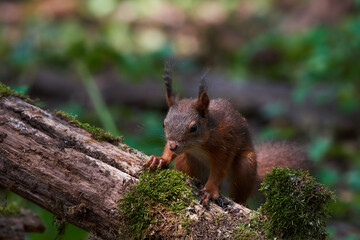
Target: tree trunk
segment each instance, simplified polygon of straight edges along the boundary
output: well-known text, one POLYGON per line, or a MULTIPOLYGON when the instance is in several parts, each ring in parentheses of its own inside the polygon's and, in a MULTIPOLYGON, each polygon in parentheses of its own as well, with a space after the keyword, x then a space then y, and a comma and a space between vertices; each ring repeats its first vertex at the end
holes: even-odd
MULTIPOLYGON (((123 144, 116 146, 107 142, 100 142, 92 138, 90 133, 80 128, 75 127, 66 121, 18 98, 13 96, 0 98, 0 186, 10 190, 46 209, 65 221, 69 222, 104 239, 115 239, 119 237, 118 230, 122 221, 117 209, 117 201, 122 198, 130 186, 137 182, 147 156, 123 144)), ((199 225, 206 226, 203 231, 197 230, 196 234, 212 238, 222 238, 226 236, 241 218, 246 218, 250 210, 238 204, 232 203, 227 206, 226 211, 215 204, 211 204, 209 209, 205 209, 200 205, 188 210, 193 219, 199 219, 193 222, 192 227, 199 229, 199 225), (222 215, 227 216, 221 220, 229 222, 220 228, 214 216, 222 215), (209 230, 213 229, 214 233, 209 235, 209 230)), ((183 238, 181 231, 165 232, 160 231, 156 233, 156 238, 183 238)))

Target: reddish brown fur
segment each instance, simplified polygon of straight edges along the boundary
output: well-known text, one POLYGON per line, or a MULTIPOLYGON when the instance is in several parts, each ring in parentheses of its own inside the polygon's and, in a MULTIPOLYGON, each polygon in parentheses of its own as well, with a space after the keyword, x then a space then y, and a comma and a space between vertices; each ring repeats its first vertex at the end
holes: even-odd
POLYGON ((244 152, 242 156, 240 156, 238 161, 234 161, 231 173, 231 177, 232 181, 230 192, 230 197, 236 202, 240 203, 245 204, 247 200, 253 192, 257 177, 256 172, 257 166, 257 162, 255 153, 251 151, 252 152, 244 152), (255 174, 253 173, 255 169, 255 174))
POLYGON ((297 145, 284 142, 276 142, 274 143, 263 143, 256 146, 255 150, 257 154, 258 168, 258 174, 259 182, 263 181, 266 174, 272 171, 272 168, 275 166, 284 168, 285 167, 289 167, 297 169, 307 169, 310 167, 305 154, 302 148, 297 145))
POLYGON ((161 157, 157 157, 153 156, 147 165, 153 167, 156 165, 166 166, 175 158, 175 168, 201 180, 206 183, 203 190, 205 203, 210 199, 217 199, 219 195, 219 187, 224 180, 230 186, 230 196, 236 201, 244 204, 252 192, 256 181, 256 156, 254 152, 246 120, 234 109, 228 101, 221 99, 209 100, 206 92, 202 92, 197 100, 193 100, 185 99, 175 103, 171 108, 165 120, 165 132, 167 140, 173 142, 177 142, 180 150, 176 153, 170 151, 167 144, 161 157), (195 122, 199 124, 198 134, 195 136, 188 132, 188 124, 195 122))

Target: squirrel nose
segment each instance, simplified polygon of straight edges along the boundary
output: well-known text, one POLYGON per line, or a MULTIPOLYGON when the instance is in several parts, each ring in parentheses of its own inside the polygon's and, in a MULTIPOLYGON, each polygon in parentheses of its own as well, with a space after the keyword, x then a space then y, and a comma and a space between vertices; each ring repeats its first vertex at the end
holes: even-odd
POLYGON ((169 148, 171 151, 175 151, 177 149, 178 145, 176 141, 168 141, 169 148))

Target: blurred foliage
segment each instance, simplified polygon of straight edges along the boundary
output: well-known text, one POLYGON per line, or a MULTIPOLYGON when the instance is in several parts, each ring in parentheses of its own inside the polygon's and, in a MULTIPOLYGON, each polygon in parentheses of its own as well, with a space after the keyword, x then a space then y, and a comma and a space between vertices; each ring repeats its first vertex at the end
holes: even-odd
MULTIPOLYGON (((106 105, 94 80, 95 75, 112 70, 123 81, 140 82, 147 78, 161 79, 164 58, 174 57, 179 59, 179 72, 188 73, 209 64, 217 71, 227 74, 236 81, 247 79, 266 81, 270 83, 279 82, 295 86, 291 100, 296 104, 307 102, 325 107, 329 103, 334 103, 340 114, 347 115, 360 111, 360 71, 357 60, 360 49, 360 5, 358 0, 352 2, 351 9, 339 18, 326 24, 311 24, 302 28, 291 30, 282 27, 282 23, 291 22, 291 14, 301 17, 293 10, 316 1, 287 1, 275 0, 253 1, 249 0, 239 1, 232 0, 216 1, 203 0, 199 1, 177 0, 171 2, 162 0, 126 1, 115 0, 41 1, 17 1, 13 4, 19 8, 19 14, 14 13, 6 20, 6 3, 0 6, 0 81, 11 82, 17 92, 26 93, 31 86, 37 73, 49 69, 60 69, 62 73, 69 72, 83 84, 94 106, 94 112, 76 102, 59 103, 58 109, 79 117, 80 121, 103 127, 112 134, 124 136, 126 143, 149 154, 161 155, 164 144, 162 125, 164 113, 143 109, 135 109, 120 104, 106 105)), ((309 157, 317 167, 316 177, 319 181, 336 192, 339 198, 331 207, 334 213, 333 218, 360 227, 356 216, 360 215, 360 136, 348 139, 340 139, 332 126, 324 130, 319 126, 312 127, 306 132, 293 125, 281 123, 286 111, 281 103, 273 102, 264 106, 261 112, 266 124, 262 123, 255 138, 266 139, 305 139, 308 143, 309 157)))
POLYGON ((18 214, 20 213, 20 211, 19 207, 16 202, 12 202, 10 203, 5 206, 0 206, 0 217, 6 216, 4 217, 6 217, 18 214))
POLYGON ((360 17, 351 17, 339 25, 331 26, 319 26, 313 27, 304 31, 286 35, 280 32, 270 31, 255 39, 242 47, 239 51, 235 52, 232 58, 233 68, 236 74, 243 74, 247 76, 256 76, 264 79, 281 80, 288 80, 294 83, 296 86, 293 97, 295 102, 303 102, 307 97, 307 93, 315 86, 319 84, 331 84, 335 91, 333 95, 327 94, 322 96, 318 96, 317 104, 322 104, 326 102, 334 101, 338 103, 338 107, 345 112, 357 111, 360 106, 360 98, 358 93, 360 89, 359 81, 360 69, 357 64, 357 54, 360 50, 360 17), (268 63, 266 58, 270 59, 268 63))
MULTIPOLYGON (((13 206, 19 206, 23 208, 30 209, 41 218, 46 227, 45 232, 43 233, 32 233, 27 236, 26 240, 41 240, 56 239, 58 235, 58 231, 56 221, 56 217, 52 214, 44 209, 43 209, 21 197, 8 191, 7 196, 7 201, 13 206)), ((86 239, 88 233, 82 229, 78 228, 71 224, 66 223, 66 228, 64 233, 61 239, 63 240, 86 239)))

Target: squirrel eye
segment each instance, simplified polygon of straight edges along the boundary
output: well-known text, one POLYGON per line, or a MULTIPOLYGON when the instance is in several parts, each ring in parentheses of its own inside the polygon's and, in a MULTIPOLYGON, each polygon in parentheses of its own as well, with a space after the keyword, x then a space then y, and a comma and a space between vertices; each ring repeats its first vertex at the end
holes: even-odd
POLYGON ((190 132, 195 132, 197 130, 197 126, 198 125, 194 124, 190 127, 190 132))

